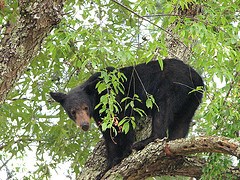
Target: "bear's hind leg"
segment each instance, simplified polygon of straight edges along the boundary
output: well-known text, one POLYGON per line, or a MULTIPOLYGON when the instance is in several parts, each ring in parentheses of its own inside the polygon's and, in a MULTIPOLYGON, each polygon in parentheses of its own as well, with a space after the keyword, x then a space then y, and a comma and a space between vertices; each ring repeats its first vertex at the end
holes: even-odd
POLYGON ((195 112, 197 109, 200 103, 200 102, 193 94, 186 102, 183 106, 183 108, 177 113, 175 113, 173 122, 169 125, 168 131, 169 135, 169 140, 173 140, 186 137, 189 131, 190 125, 191 122, 195 112))
POLYGON ((159 108, 157 109, 156 107, 152 114, 153 115, 152 120, 152 132, 150 137, 146 139, 136 143, 133 145, 133 149, 139 150, 142 149, 148 144, 158 138, 163 139, 161 138, 167 137, 167 130, 169 125, 173 120, 173 116, 171 102, 170 98, 166 98, 165 101, 161 101, 159 104, 159 108))
POLYGON ((173 140, 177 139, 184 138, 187 136, 189 130, 191 119, 193 117, 188 117, 188 119, 186 116, 179 118, 179 117, 174 120, 174 121, 169 127, 168 132, 169 136, 168 138, 169 140, 173 140))

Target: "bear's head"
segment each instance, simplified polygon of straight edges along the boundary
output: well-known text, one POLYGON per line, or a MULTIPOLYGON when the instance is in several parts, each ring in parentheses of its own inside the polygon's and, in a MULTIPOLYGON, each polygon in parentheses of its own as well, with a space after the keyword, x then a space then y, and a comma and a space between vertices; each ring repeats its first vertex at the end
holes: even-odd
POLYGON ((59 92, 53 93, 55 92, 50 92, 51 97, 57 102, 59 102, 62 106, 70 118, 75 121, 77 125, 85 131, 87 131, 89 129, 90 125, 90 120, 92 116, 93 112, 93 107, 90 100, 91 96, 88 94, 86 90, 80 87, 78 87, 72 90, 67 94, 59 92))

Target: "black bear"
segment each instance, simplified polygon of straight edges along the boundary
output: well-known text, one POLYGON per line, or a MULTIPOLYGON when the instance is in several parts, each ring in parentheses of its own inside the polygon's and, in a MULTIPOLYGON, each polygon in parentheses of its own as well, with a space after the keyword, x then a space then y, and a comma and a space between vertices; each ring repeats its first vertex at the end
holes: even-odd
MULTIPOLYGON (((135 138, 135 131, 131 126, 127 134, 123 133, 119 133, 113 138, 108 128, 105 132, 100 128, 104 137, 107 151, 108 168, 110 168, 121 161, 122 159, 130 154, 132 148, 139 150, 157 138, 161 138, 168 137, 169 140, 173 140, 179 138, 184 138, 188 133, 191 120, 202 99, 202 92, 194 91, 197 87, 204 87, 203 81, 199 74, 193 69, 179 60, 173 59, 165 59, 163 62, 163 71, 161 69, 158 61, 150 61, 152 62, 122 68, 118 70, 126 76, 127 80, 123 82, 124 90, 124 94, 120 93, 118 95, 119 101, 126 96, 133 97, 136 93, 143 102, 136 104, 137 107, 145 111, 145 114, 152 117, 152 129, 151 136, 141 141, 134 144, 135 138), (146 92, 154 97, 156 105, 150 109, 146 107, 147 96, 146 92)), ((97 72, 81 85, 73 89, 67 94, 58 92, 56 93, 51 92, 50 94, 53 99, 61 104, 71 119, 75 121, 77 125, 81 127, 85 131, 89 130, 90 122, 90 118, 93 117, 98 126, 104 116, 99 113, 99 109, 95 109, 95 106, 99 104, 101 96, 95 87, 97 83, 101 80, 100 76, 101 72, 97 72)), ((130 116, 129 112, 120 113, 117 115, 119 120, 123 119, 126 116, 130 116)), ((109 72, 115 68, 108 68, 109 72)))

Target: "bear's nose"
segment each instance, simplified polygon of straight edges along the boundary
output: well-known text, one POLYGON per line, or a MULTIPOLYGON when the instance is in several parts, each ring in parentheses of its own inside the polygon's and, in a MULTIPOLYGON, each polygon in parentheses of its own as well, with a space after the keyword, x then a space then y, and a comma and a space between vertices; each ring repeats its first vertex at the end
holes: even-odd
POLYGON ((82 125, 81 126, 84 131, 87 131, 89 128, 89 123, 84 123, 86 122, 82 123, 82 125))

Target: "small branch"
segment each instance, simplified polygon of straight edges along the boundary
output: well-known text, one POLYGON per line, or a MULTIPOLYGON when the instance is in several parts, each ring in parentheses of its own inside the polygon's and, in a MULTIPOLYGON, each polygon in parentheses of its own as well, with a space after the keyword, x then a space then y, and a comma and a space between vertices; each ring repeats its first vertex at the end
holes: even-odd
POLYGON ((0 165, 0 170, 1 172, 2 168, 6 166, 8 162, 12 159, 14 155, 12 154, 10 158, 9 158, 4 162, 1 160, 3 163, 1 167, 0 165))
POLYGON ((228 98, 233 87, 236 82, 238 83, 239 82, 235 80, 239 75, 240 74, 238 71, 234 76, 234 78, 230 84, 230 87, 224 99, 223 105, 225 105, 227 101, 227 97, 228 98))
POLYGON ((117 4, 133 14, 139 18, 149 23, 154 26, 155 26, 168 34, 172 37, 173 37, 174 40, 176 40, 181 44, 187 49, 189 48, 183 43, 183 42, 179 40, 180 39, 176 37, 171 33, 158 25, 152 22, 146 18, 144 17, 146 16, 142 16, 137 13, 128 7, 121 3, 116 1, 117 0, 110 0, 113 2, 117 4))
POLYGON ((188 18, 196 21, 203 22, 205 24, 207 23, 203 21, 193 17, 193 16, 182 15, 178 14, 154 14, 150 15, 146 15, 142 17, 173 17, 188 18))
MULTIPOLYGON (((31 142, 36 140, 37 139, 27 138, 21 138, 19 139, 14 141, 12 144, 16 144, 20 142, 29 141, 31 142)), ((2 143, 0 146, 0 151, 4 149, 6 147, 10 145, 6 143, 2 143)))

